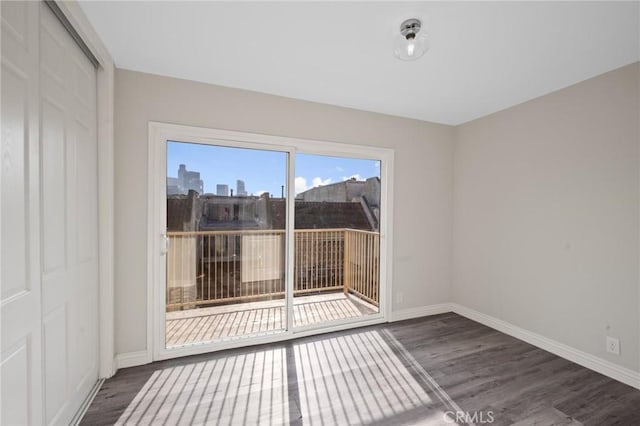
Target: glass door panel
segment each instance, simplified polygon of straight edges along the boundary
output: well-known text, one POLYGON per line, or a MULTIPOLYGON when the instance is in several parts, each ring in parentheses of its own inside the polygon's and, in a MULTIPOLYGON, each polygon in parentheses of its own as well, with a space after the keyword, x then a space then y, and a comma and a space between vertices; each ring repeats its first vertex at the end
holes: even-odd
POLYGON ((379 232, 381 197, 380 161, 365 159, 304 154, 297 154, 295 160, 295 176, 294 293, 293 320, 294 327, 301 327, 365 316, 379 312, 380 300, 380 237, 379 232))
POLYGON ((168 240, 166 274, 166 322, 165 347, 176 347, 197 343, 223 341, 236 337, 280 332, 286 329, 285 266, 285 249, 287 154, 283 152, 168 141, 167 145, 166 182, 166 228, 168 240))

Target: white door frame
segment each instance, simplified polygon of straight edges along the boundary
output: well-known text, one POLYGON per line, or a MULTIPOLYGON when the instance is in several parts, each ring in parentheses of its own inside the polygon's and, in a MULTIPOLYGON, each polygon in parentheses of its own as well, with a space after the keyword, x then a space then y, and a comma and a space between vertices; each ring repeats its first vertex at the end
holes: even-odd
POLYGON ((56 0, 57 5, 100 64, 97 70, 97 126, 98 148, 98 210, 99 232, 98 239, 99 261, 99 374, 100 378, 109 378, 115 373, 114 316, 114 178, 114 75, 115 71, 113 59, 76 1, 64 1, 56 0))
MULTIPOLYGON (((149 122, 148 179, 147 292, 147 362, 238 347, 279 341, 309 335, 387 322, 391 311, 392 246, 393 200, 393 167, 394 153, 392 149, 240 132, 155 122, 149 122), (287 291, 287 327, 285 331, 267 335, 240 337, 215 343, 197 344, 169 349, 165 348, 165 313, 166 271, 165 258, 162 252, 162 237, 166 230, 166 144, 168 140, 279 151, 288 153, 288 170, 295 170, 295 154, 300 153, 320 155, 357 157, 381 161, 381 199, 386 201, 381 205, 380 242, 380 312, 364 318, 347 319, 329 323, 302 327, 292 327, 293 291, 287 291)), ((293 288, 293 215, 295 195, 294 173, 288 173, 287 206, 287 289, 293 288)))

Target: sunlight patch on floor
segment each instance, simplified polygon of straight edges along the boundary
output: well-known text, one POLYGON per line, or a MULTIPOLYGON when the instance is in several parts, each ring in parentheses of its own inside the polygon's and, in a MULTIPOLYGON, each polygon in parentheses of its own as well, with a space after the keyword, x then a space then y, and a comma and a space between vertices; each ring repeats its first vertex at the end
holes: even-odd
POLYGON ((276 349, 260 349, 241 354, 234 353, 214 359, 160 368, 153 373, 120 417, 117 424, 153 425, 158 424, 184 425, 207 424, 223 425, 250 424, 278 425, 301 421, 305 425, 417 424, 431 425, 456 424, 455 413, 461 409, 388 331, 364 330, 331 337, 307 339, 284 344, 276 349))
POLYGON ((395 416, 422 406, 430 405, 431 399, 400 361, 376 330, 299 344, 294 346, 302 415, 305 424, 366 424, 395 416))
POLYGON ((277 425, 289 423, 289 413, 285 349, 273 349, 226 357, 218 359, 162 369, 155 372, 118 420, 118 425, 131 424, 143 425, 160 424, 254 424, 277 425))

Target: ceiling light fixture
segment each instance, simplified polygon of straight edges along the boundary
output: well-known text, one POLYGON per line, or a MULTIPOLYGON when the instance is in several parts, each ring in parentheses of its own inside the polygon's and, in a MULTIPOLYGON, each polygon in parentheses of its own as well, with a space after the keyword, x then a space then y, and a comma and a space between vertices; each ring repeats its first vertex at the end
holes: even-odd
POLYGON ((400 27, 400 35, 396 40, 394 48, 394 52, 395 56, 402 60, 409 61, 415 60, 422 56, 429 48, 429 43, 426 32, 420 32, 421 28, 421 21, 415 18, 404 20, 400 27))

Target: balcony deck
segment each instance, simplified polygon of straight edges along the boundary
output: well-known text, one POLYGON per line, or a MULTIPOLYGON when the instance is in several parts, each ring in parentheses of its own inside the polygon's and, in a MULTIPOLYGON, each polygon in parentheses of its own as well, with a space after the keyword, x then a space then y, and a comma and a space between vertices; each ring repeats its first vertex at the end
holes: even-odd
MULTIPOLYGON (((253 302, 169 312, 166 315, 166 343, 169 348, 192 343, 222 340, 237 336, 281 330, 285 327, 284 320, 285 316, 284 299, 253 302)), ((378 308, 354 296, 339 292, 294 297, 294 325, 297 327, 362 316, 377 312, 378 308)))

